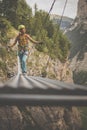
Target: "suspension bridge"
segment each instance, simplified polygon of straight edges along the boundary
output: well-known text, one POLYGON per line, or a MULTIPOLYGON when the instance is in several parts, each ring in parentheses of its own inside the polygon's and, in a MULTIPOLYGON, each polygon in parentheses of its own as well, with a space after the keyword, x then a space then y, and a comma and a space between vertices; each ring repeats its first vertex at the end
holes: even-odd
POLYGON ((59 105, 59 106, 63 105, 74 106, 86 106, 87 104, 87 87, 79 85, 65 83, 60 81, 47 78, 41 77, 30 76, 24 75, 21 74, 21 71, 19 57, 18 58, 18 74, 13 77, 5 83, 4 84, 0 84, 0 105, 25 105, 38 106, 36 105, 43 106, 44 105, 51 106, 49 105, 54 106, 59 105))
POLYGON ((65 105, 72 106, 86 106, 87 104, 87 87, 79 85, 65 83, 60 81, 55 80, 41 77, 36 77, 18 74, 12 78, 7 82, 4 84, 0 84, 0 105, 34 105, 32 106, 39 105, 39 106, 46 105, 56 105, 54 106, 58 105, 61 106, 65 105))
MULTIPOLYGON (((51 106, 49 105, 54 106, 54 105, 61 106, 87 106, 87 87, 79 85, 65 83, 60 81, 46 78, 42 77, 38 77, 23 75, 21 74, 19 58, 18 59, 18 74, 11 78, 10 80, 3 84, 1 82, 0 87, 0 105, 29 105, 38 106, 36 105, 42 106, 44 105, 51 106)), ((44 22, 45 24, 46 22, 46 20, 52 9, 56 1, 57 0, 54 0, 47 16, 44 22)), ((65 9, 67 2, 67 0, 66 0, 62 15, 60 22, 60 26, 61 25, 62 19, 65 9)))

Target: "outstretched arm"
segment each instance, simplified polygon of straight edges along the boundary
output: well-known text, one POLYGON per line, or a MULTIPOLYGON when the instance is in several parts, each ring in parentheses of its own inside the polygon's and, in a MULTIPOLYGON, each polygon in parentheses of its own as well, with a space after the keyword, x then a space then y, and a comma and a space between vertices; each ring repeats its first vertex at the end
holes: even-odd
POLYGON ((28 39, 33 43, 37 44, 41 42, 35 40, 30 37, 30 35, 27 35, 28 39))
POLYGON ((13 44, 9 46, 11 47, 15 46, 18 40, 18 38, 17 36, 13 44))

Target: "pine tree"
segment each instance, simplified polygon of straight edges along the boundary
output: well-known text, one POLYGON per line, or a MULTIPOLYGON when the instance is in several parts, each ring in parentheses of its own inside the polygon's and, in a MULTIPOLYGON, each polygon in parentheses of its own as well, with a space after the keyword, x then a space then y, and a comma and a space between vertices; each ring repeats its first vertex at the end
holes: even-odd
POLYGON ((27 19, 29 19, 32 15, 32 10, 27 4, 25 0, 2 0, 1 4, 2 4, 1 12, 4 14, 2 15, 8 19, 6 20, 9 20, 12 24, 12 25, 16 27, 21 23, 25 23, 27 19))

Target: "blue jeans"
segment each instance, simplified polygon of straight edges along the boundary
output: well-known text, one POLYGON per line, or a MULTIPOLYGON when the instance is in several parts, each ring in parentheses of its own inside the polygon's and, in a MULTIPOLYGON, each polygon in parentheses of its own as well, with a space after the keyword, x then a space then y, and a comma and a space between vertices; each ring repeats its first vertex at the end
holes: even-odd
POLYGON ((21 69, 22 69, 22 73, 26 73, 27 72, 27 68, 26 63, 28 56, 28 51, 19 51, 19 55, 18 53, 20 59, 21 69))

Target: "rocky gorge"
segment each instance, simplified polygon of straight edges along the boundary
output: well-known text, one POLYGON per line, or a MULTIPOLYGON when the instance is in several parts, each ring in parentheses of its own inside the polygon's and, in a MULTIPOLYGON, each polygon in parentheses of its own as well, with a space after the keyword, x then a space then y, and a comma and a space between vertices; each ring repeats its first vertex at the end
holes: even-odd
MULTIPOLYGON (((41 76, 59 80, 65 82, 73 83, 73 78, 75 83, 83 84, 87 85, 85 80, 84 84, 83 81, 84 79, 87 80, 87 78, 85 77, 82 81, 83 72, 85 72, 85 76, 86 76, 86 69, 87 69, 86 64, 87 59, 86 56, 86 48, 87 50, 86 43, 86 13, 85 9, 87 4, 85 0, 79 0, 78 5, 78 11, 77 16, 73 25, 74 27, 75 25, 74 29, 70 29, 66 34, 70 40, 72 44, 72 45, 69 58, 68 60, 68 56, 62 63, 58 58, 54 59, 52 58, 47 54, 42 52, 36 51, 38 50, 34 46, 30 45, 30 52, 29 57, 27 62, 28 66, 28 75, 37 76, 41 76), (81 5, 83 9, 80 8, 81 5), (79 80, 79 76, 80 74, 80 78, 79 80), (78 76, 78 80, 76 79, 78 76), (84 7, 82 6, 85 5, 84 7)), ((83 127, 80 112, 76 107, 70 107, 66 106, 62 107, 58 106, 54 107, 44 106, 43 107, 37 106, 36 107, 30 106, 1 106, 0 109, 0 130, 83 130, 83 127)), ((13 51, 11 56, 8 52, 8 56, 10 58, 4 57, 8 60, 5 60, 6 64, 5 69, 7 69, 11 72, 12 71, 16 72, 17 75, 17 62, 16 53, 15 56, 13 51), (12 55, 13 56, 15 57, 13 59, 12 55), (12 61, 12 65, 11 63, 10 61, 12 61)), ((4 69, 0 69, 1 77, 0 79, 4 81, 9 80, 5 75, 7 74, 7 70, 4 74, 4 69)), ((3 57, 0 57, 0 61, 3 61, 3 57)), ((12 50, 14 51, 17 49, 15 48, 12 50)))

